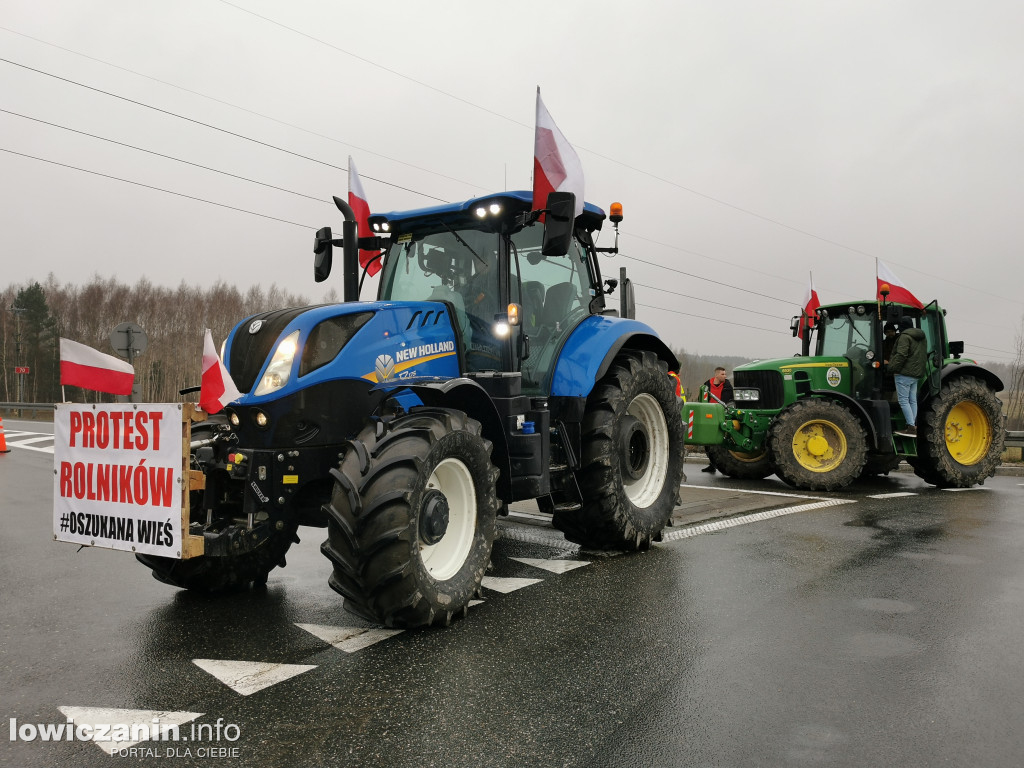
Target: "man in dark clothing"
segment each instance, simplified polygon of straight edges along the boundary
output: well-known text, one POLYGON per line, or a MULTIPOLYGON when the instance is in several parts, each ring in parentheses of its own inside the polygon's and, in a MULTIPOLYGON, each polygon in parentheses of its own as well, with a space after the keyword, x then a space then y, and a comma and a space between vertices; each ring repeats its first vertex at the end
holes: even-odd
POLYGON ((913 327, 913 321, 909 318, 903 318, 898 322, 901 330, 893 349, 892 358, 887 361, 889 372, 894 374, 898 402, 908 425, 895 434, 911 437, 917 437, 916 423, 918 408, 917 396, 919 379, 926 374, 927 360, 926 338, 924 332, 918 328, 913 327))
MULTIPOLYGON (((733 401, 733 388, 727 377, 727 373, 725 367, 716 367, 714 376, 702 385, 700 391, 701 395, 700 399, 705 402, 718 402, 731 405, 733 401)), ((709 465, 700 471, 707 473, 713 473, 717 470, 709 454, 709 465)))

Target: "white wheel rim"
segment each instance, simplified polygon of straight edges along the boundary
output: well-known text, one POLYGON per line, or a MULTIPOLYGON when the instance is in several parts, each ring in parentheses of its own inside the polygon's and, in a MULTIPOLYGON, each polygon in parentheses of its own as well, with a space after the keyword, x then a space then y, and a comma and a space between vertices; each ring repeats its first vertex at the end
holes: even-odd
POLYGON ((472 550, 476 519, 476 494, 471 472, 463 462, 454 458, 447 458, 440 462, 434 469, 428 481, 426 490, 435 490, 444 494, 449 504, 449 520, 446 532, 439 542, 432 545, 421 545, 420 558, 427 572, 436 580, 443 581, 453 577, 461 568, 472 550))
POLYGON ((648 439, 649 460, 645 472, 639 478, 633 479, 623 476, 624 489, 628 499, 638 508, 646 508, 655 502, 660 495, 667 475, 670 453, 668 427, 662 408, 656 398, 649 394, 643 393, 634 398, 627 408, 627 413, 642 423, 646 430, 648 439))

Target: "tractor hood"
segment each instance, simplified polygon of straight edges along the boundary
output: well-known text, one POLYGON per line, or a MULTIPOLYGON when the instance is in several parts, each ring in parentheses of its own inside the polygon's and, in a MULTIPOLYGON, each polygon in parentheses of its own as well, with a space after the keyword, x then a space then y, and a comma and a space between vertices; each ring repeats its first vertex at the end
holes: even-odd
POLYGON ((781 408, 786 402, 791 402, 794 396, 786 392, 795 391, 797 380, 809 381, 812 389, 827 390, 849 393, 851 386, 851 361, 845 357, 788 357, 784 358, 757 361, 734 368, 733 386, 735 402, 752 408, 771 409, 781 408))
POLYGON ((252 316, 237 325, 229 336, 225 353, 225 363, 236 385, 243 395, 239 402, 245 405, 294 394, 305 388, 339 379, 363 379, 369 386, 386 380, 420 376, 457 376, 459 369, 456 335, 444 304, 437 302, 410 302, 356 302, 277 310, 252 316))

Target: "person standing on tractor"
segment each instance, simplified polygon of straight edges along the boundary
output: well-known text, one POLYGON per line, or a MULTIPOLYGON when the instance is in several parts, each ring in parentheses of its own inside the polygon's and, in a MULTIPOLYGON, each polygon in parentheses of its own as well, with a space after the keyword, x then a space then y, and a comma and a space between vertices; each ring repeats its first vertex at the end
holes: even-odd
MULTIPOLYGON (((720 366, 715 368, 713 377, 703 384, 700 389, 700 401, 705 402, 717 402, 723 404, 733 404, 733 388, 727 377, 727 370, 720 366)), ((709 453, 708 457, 709 465, 700 471, 707 473, 715 473, 717 469, 712 458, 709 453)))
POLYGON ((899 430, 896 434, 909 437, 917 437, 916 423, 918 408, 918 382, 926 373, 927 354, 925 333, 920 329, 913 327, 913 319, 905 317, 899 320, 900 333, 897 339, 891 359, 887 361, 889 372, 894 375, 897 399, 907 423, 903 430, 899 430))

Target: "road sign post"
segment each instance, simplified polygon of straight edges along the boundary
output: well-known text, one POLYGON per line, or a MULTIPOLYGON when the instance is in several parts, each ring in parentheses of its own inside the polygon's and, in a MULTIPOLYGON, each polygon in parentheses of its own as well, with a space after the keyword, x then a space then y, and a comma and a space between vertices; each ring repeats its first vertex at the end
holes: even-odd
MULTIPOLYGON (((134 323, 124 322, 115 327, 110 335, 111 346, 118 355, 127 359, 129 364, 134 365, 134 359, 148 348, 148 336, 142 327, 134 323)), ((128 399, 129 402, 135 402, 138 391, 136 382, 128 399)))

